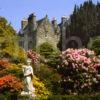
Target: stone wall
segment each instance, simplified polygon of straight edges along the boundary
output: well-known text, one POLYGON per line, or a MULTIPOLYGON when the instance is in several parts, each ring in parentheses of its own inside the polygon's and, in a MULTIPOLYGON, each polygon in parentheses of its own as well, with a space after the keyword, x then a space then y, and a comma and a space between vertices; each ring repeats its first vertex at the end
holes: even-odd
POLYGON ((49 22, 48 18, 45 18, 42 23, 38 26, 37 33, 37 47, 43 43, 46 42, 50 43, 53 47, 57 48, 57 44, 59 40, 59 38, 55 32, 53 27, 51 23, 49 22))
POLYGON ((39 46, 43 43, 46 42, 50 43, 53 47, 57 49, 57 45, 59 41, 60 37, 59 35, 60 29, 59 31, 58 25, 54 25, 57 27, 54 27, 54 26, 49 20, 47 15, 42 19, 38 21, 36 21, 36 16, 32 14, 33 15, 29 15, 28 22, 26 26, 26 27, 23 28, 22 26, 21 33, 19 33, 24 35, 21 36, 20 34, 20 42, 22 41, 24 43, 22 47, 26 50, 35 48, 39 48, 37 47, 39 46))

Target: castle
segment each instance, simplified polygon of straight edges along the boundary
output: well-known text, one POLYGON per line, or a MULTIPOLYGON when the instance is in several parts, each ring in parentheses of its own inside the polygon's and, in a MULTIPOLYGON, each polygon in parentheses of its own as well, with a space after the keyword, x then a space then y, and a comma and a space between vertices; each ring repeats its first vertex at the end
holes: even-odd
POLYGON ((59 24, 57 24, 57 20, 55 18, 50 22, 47 15, 44 18, 37 21, 36 19, 36 15, 33 13, 29 15, 28 19, 23 19, 21 22, 21 30, 19 32, 20 39, 19 40, 19 45, 25 49, 26 50, 33 49, 33 48, 37 49, 40 45, 46 42, 47 42, 53 46, 53 47, 57 49, 59 47, 62 51, 69 47, 74 47, 74 46, 76 47, 77 45, 77 48, 82 47, 82 44, 80 38, 74 36, 68 37, 71 35, 69 34, 66 35, 67 31, 67 25, 70 23, 68 19, 64 16, 61 18, 61 23, 59 24), (59 44, 60 42, 60 47, 58 46, 59 44))

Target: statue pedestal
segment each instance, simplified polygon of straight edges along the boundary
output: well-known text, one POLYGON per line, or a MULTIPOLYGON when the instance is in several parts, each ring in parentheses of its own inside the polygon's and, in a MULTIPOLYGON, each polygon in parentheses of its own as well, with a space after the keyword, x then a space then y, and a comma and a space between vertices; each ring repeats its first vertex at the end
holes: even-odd
POLYGON ((31 93, 24 91, 22 91, 21 94, 21 96, 28 96, 35 97, 37 96, 33 93, 31 93))

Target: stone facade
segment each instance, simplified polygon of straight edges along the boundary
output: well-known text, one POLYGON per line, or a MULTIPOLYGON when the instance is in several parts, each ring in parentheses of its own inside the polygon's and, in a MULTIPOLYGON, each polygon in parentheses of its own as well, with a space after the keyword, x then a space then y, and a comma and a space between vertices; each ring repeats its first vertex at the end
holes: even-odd
POLYGON ((83 47, 82 42, 80 38, 80 37, 72 35, 69 31, 68 27, 70 23, 70 19, 65 16, 63 16, 62 19, 61 23, 59 24, 60 28, 60 33, 61 31, 60 35, 61 33, 60 43, 61 41, 60 45, 61 51, 63 51, 67 49, 68 48, 82 48, 83 47))
POLYGON ((19 33, 20 38, 19 42, 20 46, 21 46, 26 50, 35 48, 36 49, 42 44, 45 42, 46 42, 50 43, 53 47, 57 49, 58 48, 62 51, 67 49, 68 48, 81 48, 83 46, 81 41, 83 41, 77 36, 71 35, 69 31, 68 26, 70 23, 69 18, 68 18, 65 16, 64 15, 61 19, 61 23, 59 24, 57 24, 57 20, 55 18, 50 22, 47 15, 42 19, 37 21, 36 19, 36 15, 34 14, 30 14, 32 15, 29 15, 28 19, 23 19, 21 22, 21 29, 19 33))
POLYGON ((29 15, 28 19, 23 19, 21 22, 21 29, 19 33, 20 38, 19 41, 20 46, 21 46, 26 50, 35 48, 37 49, 42 43, 47 42, 51 44, 54 48, 57 48, 57 45, 59 41, 60 37, 60 29, 58 25, 57 26, 57 22, 56 19, 53 19, 52 22, 50 22, 47 15, 42 19, 37 21, 36 18, 35 14, 30 14, 32 15, 29 15))

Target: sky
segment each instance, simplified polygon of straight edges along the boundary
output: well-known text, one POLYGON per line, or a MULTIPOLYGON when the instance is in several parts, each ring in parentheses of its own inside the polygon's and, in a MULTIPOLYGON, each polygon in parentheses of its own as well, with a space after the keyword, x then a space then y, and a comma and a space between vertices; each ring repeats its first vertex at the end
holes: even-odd
MULTIPOLYGON (((21 20, 24 18, 28 18, 28 17, 31 13, 35 13, 36 17, 37 15, 37 20, 41 19, 41 18, 45 17, 46 13, 51 21, 54 16, 57 20, 59 24, 61 20, 62 15, 63 16, 67 16, 67 17, 71 15, 69 14, 72 14, 75 4, 78 5, 82 4, 82 3, 87 0, 0 0, 0 16, 5 17, 8 21, 13 26, 16 31, 19 31, 21 27, 21 20)), ((99 1, 100 3, 100 0, 94 0, 93 1, 94 3, 98 3, 96 2, 99 1)))

